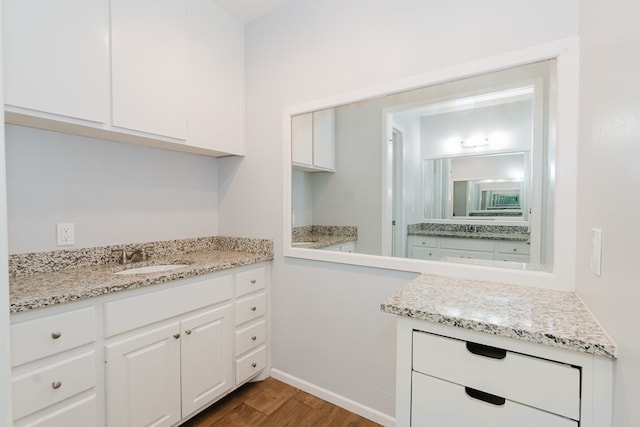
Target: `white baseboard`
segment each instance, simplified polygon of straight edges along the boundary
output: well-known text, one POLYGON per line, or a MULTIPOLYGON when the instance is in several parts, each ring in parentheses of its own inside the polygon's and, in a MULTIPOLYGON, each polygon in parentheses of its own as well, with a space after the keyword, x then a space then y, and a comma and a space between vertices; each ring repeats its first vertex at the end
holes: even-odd
POLYGON ((331 403, 341 407, 349 411, 387 427, 395 427, 395 418, 347 398, 286 373, 276 369, 271 369, 271 376, 276 379, 290 385, 302 390, 331 403))

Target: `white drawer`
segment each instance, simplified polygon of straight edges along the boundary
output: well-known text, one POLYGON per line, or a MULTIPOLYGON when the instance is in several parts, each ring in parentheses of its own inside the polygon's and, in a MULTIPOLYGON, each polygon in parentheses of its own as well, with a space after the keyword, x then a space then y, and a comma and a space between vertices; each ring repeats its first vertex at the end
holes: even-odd
POLYGON ((414 331, 413 336, 413 369, 419 372, 506 398, 512 401, 528 405, 578 420, 580 408, 580 369, 563 364, 533 357, 427 333, 414 331))
POLYGON ((530 245, 525 242, 505 242, 501 241, 496 243, 496 252, 508 254, 523 254, 527 255, 530 254, 530 245))
POLYGON ((460 385, 415 372, 412 372, 412 390, 411 425, 416 427, 431 426, 515 427, 577 427, 579 422, 511 401, 507 399, 495 399, 460 385))
POLYGON ((242 296, 265 288, 266 284, 266 275, 265 266, 236 274, 236 296, 242 296))
POLYGON ((265 368, 266 364, 266 348, 264 346, 240 358, 236 362, 236 385, 240 384, 257 374, 265 368))
POLYGON ((517 254, 501 253, 497 253, 495 257, 495 259, 500 261, 521 262, 529 262, 530 260, 530 255, 524 254, 517 254))
POLYGON ((438 240, 436 237, 416 236, 411 236, 410 242, 410 246, 411 245, 415 247, 430 247, 434 248, 437 247, 438 240))
POLYGON ((449 257, 458 258, 488 259, 493 261, 494 257, 494 253, 492 252, 473 251, 467 250, 440 249, 439 252, 440 259, 449 257))
POLYGON ((494 246, 494 241, 491 240, 475 239, 447 238, 440 238, 440 248, 451 249, 465 250, 474 251, 483 251, 494 252, 495 244, 494 246))
POLYGON ((97 420, 97 412, 96 395, 94 394, 79 401, 67 405, 53 412, 33 420, 29 421, 16 422, 14 427, 95 427, 98 425, 97 420))
POLYGON ((266 293, 262 293, 244 298, 236 301, 236 320, 235 324, 238 325, 258 318, 262 316, 266 313, 266 293))
POLYGON ((116 301, 105 303, 105 338, 131 330, 217 303, 231 299, 232 289, 232 279, 230 275, 203 280, 199 282, 132 297, 126 297, 116 301))
POLYGON ((266 341, 266 321, 264 320, 235 331, 235 352, 236 356, 240 355, 262 344, 266 341))
POLYGON ((429 247, 417 247, 413 246, 415 247, 411 247, 411 257, 415 259, 438 259, 438 249, 429 247))
POLYGON ((95 330, 94 311, 93 307, 86 308, 23 322, 11 324, 11 344, 12 366, 16 366, 87 344, 95 341, 95 330))
POLYGON ((56 403, 95 386, 95 373, 96 369, 94 352, 90 351, 54 364, 12 377, 13 405, 13 418, 17 419, 56 403))

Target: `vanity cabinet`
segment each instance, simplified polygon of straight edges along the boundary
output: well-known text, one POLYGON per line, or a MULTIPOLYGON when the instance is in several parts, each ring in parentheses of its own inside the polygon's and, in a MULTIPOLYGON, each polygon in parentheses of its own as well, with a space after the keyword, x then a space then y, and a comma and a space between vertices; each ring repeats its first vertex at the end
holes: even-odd
POLYGON ((332 246, 325 248, 326 250, 342 252, 352 253, 356 251, 356 242, 354 241, 349 241, 351 242, 346 242, 341 244, 332 246))
POLYGON ((5 90, 5 120, 10 123, 141 145, 214 156, 244 154, 243 26, 213 3, 205 0, 180 0, 159 2, 148 0, 65 0, 53 3, 42 0, 9 0, 3 2, 5 90))
POLYGON ((30 426, 46 427, 73 426, 98 426, 96 394, 96 352, 93 345, 96 339, 95 332, 95 316, 93 307, 88 307, 11 324, 12 355, 12 367, 13 418, 15 427, 30 426))
POLYGON ((500 426, 598 427, 610 425, 610 403, 604 398, 611 390, 611 365, 599 356, 540 345, 436 323, 398 317, 397 426, 459 425, 500 426))
POLYGON ((335 109, 327 109, 323 110, 304 114, 292 117, 291 125, 292 133, 291 137, 292 141, 292 162, 294 169, 310 172, 335 171, 335 109))
POLYGON ((494 240, 487 239, 440 237, 408 235, 408 252, 410 258, 437 260, 448 257, 510 261, 521 262, 530 262, 530 245, 525 242, 494 240))

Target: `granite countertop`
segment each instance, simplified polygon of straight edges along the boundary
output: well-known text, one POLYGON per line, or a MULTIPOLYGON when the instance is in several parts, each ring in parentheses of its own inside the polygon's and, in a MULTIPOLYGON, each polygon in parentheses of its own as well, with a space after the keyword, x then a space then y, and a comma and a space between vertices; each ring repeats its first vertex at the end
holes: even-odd
POLYGON ((60 251, 14 255, 10 256, 10 312, 15 313, 62 303, 81 300, 131 289, 144 287, 266 261, 273 260, 273 241, 261 239, 240 239, 215 237, 165 242, 156 242, 127 246, 132 247, 144 246, 150 248, 150 260, 123 265, 115 263, 112 252, 124 245, 66 251, 60 251), (119 275, 113 273, 127 269, 160 264, 188 264, 187 266, 169 271, 143 274, 119 275))
POLYGON ((330 235, 315 235, 307 238, 305 240, 296 242, 292 242, 292 247, 296 248, 315 249, 322 249, 341 244, 357 240, 353 237, 349 237, 330 235))
POLYGON ((504 233, 482 232, 449 231, 449 230, 418 230, 409 232, 410 235, 433 237, 465 238, 472 239, 480 239, 497 240, 521 242, 525 242, 529 240, 530 236, 526 233, 504 233))
POLYGON ((576 294, 572 292, 445 277, 423 274, 408 284, 380 306, 382 312, 513 338, 530 342, 613 358, 618 357, 616 346, 576 294))
POLYGON ((334 226, 313 225, 309 226, 293 227, 292 232, 292 247, 296 248, 315 249, 322 249, 349 242, 357 241, 357 227, 353 226, 334 226))

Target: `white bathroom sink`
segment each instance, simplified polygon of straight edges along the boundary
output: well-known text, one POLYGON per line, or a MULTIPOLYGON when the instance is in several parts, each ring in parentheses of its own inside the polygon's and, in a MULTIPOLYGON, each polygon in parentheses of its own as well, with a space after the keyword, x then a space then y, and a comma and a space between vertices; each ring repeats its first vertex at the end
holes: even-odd
POLYGON ((159 272, 163 272, 181 268, 188 266, 188 264, 164 264, 160 265, 155 265, 133 268, 126 269, 113 274, 122 275, 145 274, 159 272))

